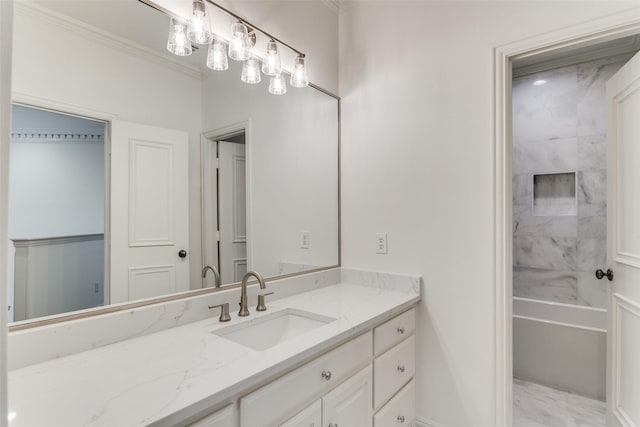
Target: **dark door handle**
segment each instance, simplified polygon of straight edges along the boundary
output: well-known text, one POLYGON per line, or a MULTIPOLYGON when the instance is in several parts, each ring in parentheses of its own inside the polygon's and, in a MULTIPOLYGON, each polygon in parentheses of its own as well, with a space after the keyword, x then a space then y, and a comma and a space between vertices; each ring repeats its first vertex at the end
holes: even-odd
POLYGON ((598 280, 602 280, 606 276, 609 281, 612 281, 614 277, 613 271, 611 269, 607 269, 606 274, 602 269, 598 269, 597 271, 596 269, 595 275, 598 280))
POLYGON ((186 258, 187 256, 187 251, 183 249, 178 252, 178 256, 181 258, 186 258))

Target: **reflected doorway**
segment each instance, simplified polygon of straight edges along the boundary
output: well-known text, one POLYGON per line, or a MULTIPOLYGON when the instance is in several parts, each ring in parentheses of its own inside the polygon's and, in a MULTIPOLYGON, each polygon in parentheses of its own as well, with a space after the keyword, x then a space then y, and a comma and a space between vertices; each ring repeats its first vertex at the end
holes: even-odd
MULTIPOLYGON (((204 148, 205 152, 203 168, 203 196, 204 248, 203 255, 204 265, 215 267, 219 272, 222 285, 239 282, 248 270, 247 244, 246 169, 245 131, 240 131, 226 136, 206 140, 204 148)), ((203 278, 202 287, 214 286, 214 274, 203 278)))
POLYGON ((9 322, 19 321, 100 306, 107 303, 105 264, 105 198, 107 162, 105 138, 106 122, 15 104, 12 107, 9 213, 9 322))

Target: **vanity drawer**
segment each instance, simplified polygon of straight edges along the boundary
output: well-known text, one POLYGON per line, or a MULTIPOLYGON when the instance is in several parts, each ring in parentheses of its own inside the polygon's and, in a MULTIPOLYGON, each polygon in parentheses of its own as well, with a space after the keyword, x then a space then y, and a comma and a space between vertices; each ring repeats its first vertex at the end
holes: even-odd
POLYGON ((393 395, 405 384, 412 379, 415 373, 415 337, 411 336, 387 352, 378 357, 374 361, 374 407, 377 408, 393 395))
POLYGON ((406 312, 388 321, 374 329, 374 353, 376 356, 389 349, 413 333, 415 329, 415 309, 412 308, 406 312))
POLYGON ((412 380, 406 385, 385 405, 374 415, 374 427, 391 427, 410 426, 414 420, 415 416, 415 380, 412 380))
POLYGON ((279 427, 322 427, 322 401, 319 399, 313 404, 286 422, 279 427))
POLYGON ((236 404, 230 404, 224 408, 217 411, 189 425, 188 427, 236 427, 235 417, 236 409, 236 404))
POLYGON ((346 379, 357 370, 370 362, 372 345, 372 333, 368 332, 325 354, 248 395, 240 400, 240 422, 242 427, 262 427, 273 426, 283 422, 289 417, 299 411, 346 379))

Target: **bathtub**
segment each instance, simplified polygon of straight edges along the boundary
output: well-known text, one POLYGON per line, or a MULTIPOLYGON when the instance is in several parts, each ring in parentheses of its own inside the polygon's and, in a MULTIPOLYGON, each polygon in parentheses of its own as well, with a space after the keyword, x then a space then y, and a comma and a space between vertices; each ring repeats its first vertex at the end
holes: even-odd
POLYGON ((514 297, 513 302, 513 361, 514 377, 524 380, 538 383, 562 390, 601 400, 605 400, 606 344, 606 310, 603 309, 514 297))

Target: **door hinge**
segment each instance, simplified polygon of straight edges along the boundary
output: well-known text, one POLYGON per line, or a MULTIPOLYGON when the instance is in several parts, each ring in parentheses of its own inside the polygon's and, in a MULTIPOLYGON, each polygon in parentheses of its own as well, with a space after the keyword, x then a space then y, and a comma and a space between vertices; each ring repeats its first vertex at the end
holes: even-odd
POLYGON ((216 241, 218 241, 219 243, 220 239, 220 232, 218 229, 216 232, 216 241))
POLYGON ((220 159, 218 158, 216 158, 215 165, 216 169, 219 169, 220 167, 220 159))

